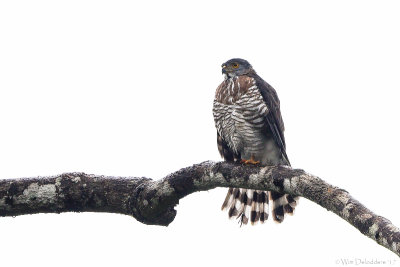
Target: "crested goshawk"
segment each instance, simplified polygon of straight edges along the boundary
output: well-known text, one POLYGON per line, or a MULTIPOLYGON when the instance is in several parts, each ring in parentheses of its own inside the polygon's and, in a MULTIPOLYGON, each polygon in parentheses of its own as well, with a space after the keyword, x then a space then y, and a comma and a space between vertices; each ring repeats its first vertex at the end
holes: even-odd
MULTIPOLYGON (((284 125, 280 110, 280 103, 276 91, 258 75, 249 63, 245 59, 234 58, 222 64, 222 72, 226 78, 217 88, 214 101, 213 112, 217 133, 217 139, 218 149, 221 155, 226 161, 239 162, 246 164, 257 164, 261 166, 280 165, 290 165, 286 152, 284 133, 284 125)), ((276 192, 236 188, 230 188, 221 209, 228 209, 228 216, 240 218, 240 223, 247 224, 249 220, 253 224, 259 221, 263 223, 269 217, 269 199, 272 203, 272 216, 275 221, 282 222, 286 213, 292 214, 298 201, 298 197, 286 194, 281 194, 276 192)))

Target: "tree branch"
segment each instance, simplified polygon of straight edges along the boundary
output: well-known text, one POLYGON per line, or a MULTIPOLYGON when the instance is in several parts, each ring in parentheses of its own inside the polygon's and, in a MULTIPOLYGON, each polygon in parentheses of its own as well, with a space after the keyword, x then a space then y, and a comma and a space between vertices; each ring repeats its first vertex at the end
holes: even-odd
POLYGON ((270 190, 304 197, 335 213, 355 227, 362 233, 400 256, 400 230, 388 220, 375 214, 353 198, 347 191, 331 185, 318 178, 299 169, 295 169, 285 166, 257 167, 224 162, 212 162, 208 161, 182 169, 160 180, 155 181, 149 178, 117 177, 90 175, 83 173, 70 173, 49 177, 14 179, 0 181, 0 216, 13 216, 38 213, 57 213, 73 211, 78 212, 106 212, 130 215, 142 223, 166 226, 174 220, 176 213, 174 206, 178 204, 180 199, 193 192, 209 190, 218 187, 236 187, 263 190, 270 190))

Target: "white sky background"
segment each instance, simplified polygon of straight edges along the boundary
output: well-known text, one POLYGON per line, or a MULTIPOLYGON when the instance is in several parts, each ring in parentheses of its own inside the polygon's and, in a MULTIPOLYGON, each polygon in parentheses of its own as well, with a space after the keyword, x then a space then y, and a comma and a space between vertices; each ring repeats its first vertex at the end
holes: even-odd
MULTIPOLYGON (((287 152, 294 167, 301 168, 349 191, 353 196, 375 212, 390 219, 395 225, 400 226, 399 199, 399 160, 400 20, 399 1, 197 1, 78 1, 0 1, 0 179, 51 175, 72 171, 121 176, 143 176, 159 179, 178 169, 207 160, 220 161, 211 109, 215 90, 222 80, 220 64, 234 56, 248 59, 258 73, 277 90, 286 127, 287 152)), ((280 226, 270 221, 264 225, 241 227, 220 210, 227 188, 192 194, 180 201, 176 219, 168 228, 144 225, 127 216, 111 214, 77 213, 31 215, 0 219, 0 266, 141 266, 302 266, 335 266, 338 259, 371 259, 400 261, 395 255, 366 237, 342 219, 308 200, 302 199, 294 217, 288 217, 280 226)))

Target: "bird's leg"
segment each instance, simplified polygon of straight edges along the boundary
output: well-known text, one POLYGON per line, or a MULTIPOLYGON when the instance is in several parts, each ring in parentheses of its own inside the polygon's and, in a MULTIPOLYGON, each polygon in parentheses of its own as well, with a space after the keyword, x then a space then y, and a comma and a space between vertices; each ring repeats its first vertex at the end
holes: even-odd
POLYGON ((246 164, 256 165, 260 164, 260 161, 257 161, 255 160, 253 154, 249 160, 243 160, 242 158, 241 163, 246 164))

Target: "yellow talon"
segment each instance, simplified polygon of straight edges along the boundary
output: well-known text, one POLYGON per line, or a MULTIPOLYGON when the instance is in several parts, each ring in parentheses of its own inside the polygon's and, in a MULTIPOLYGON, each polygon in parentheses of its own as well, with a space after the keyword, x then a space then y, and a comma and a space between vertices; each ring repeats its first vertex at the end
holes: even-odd
POLYGON ((243 160, 243 158, 240 162, 243 164, 247 164, 256 165, 260 164, 260 161, 255 161, 254 157, 252 155, 251 158, 248 160, 243 160))

